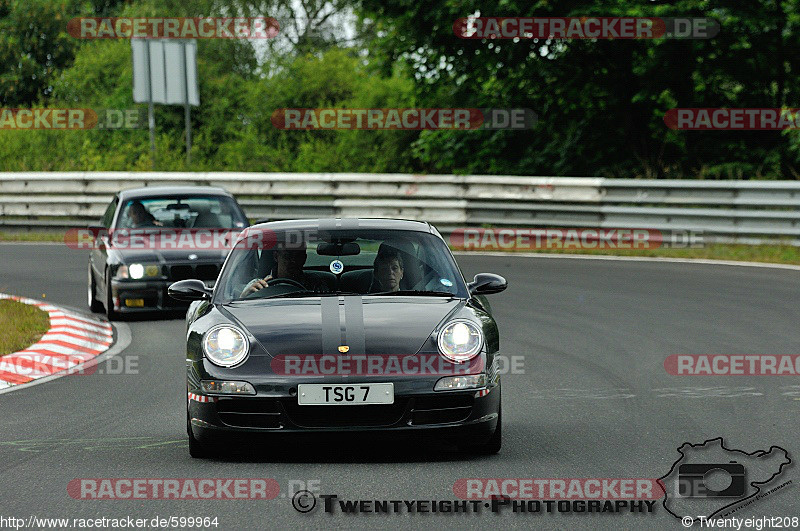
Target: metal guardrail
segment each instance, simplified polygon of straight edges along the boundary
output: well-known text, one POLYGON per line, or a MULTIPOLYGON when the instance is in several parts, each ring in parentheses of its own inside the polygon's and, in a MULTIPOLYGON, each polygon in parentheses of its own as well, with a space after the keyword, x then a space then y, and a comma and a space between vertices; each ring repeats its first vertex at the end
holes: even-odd
POLYGON ((254 173, 102 172, 24 173, 0 173, 0 227, 37 229, 79 226, 100 218, 113 193, 125 188, 182 184, 221 186, 236 195, 250 219, 295 219, 311 217, 393 217, 431 221, 443 232, 463 226, 634 228, 702 232, 707 237, 755 243, 778 236, 800 246, 800 181, 722 181, 613 179, 595 178, 328 173, 254 173))

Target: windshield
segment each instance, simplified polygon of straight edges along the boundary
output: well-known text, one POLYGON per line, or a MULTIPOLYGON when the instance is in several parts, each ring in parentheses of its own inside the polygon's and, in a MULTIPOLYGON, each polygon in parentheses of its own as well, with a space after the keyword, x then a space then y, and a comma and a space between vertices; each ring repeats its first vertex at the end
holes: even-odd
POLYGON ((116 228, 242 228, 246 226, 246 220, 235 203, 230 197, 222 196, 201 196, 197 197, 173 197, 145 198, 126 201, 116 228))
POLYGON ((336 294, 390 296, 396 295, 453 297, 466 298, 466 287, 462 276, 447 246, 440 238, 428 233, 412 231, 362 229, 317 231, 273 231, 264 229, 255 237, 259 230, 250 228, 243 234, 224 267, 216 291, 216 302, 225 302, 273 298, 330 296, 336 294))

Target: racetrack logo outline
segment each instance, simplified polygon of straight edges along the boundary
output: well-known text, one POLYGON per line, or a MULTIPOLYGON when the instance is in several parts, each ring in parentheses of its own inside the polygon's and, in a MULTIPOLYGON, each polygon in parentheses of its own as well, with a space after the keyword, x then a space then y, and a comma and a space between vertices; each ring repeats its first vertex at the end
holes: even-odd
POLYGON ((690 517, 692 518, 692 526, 696 522, 702 521, 700 517, 695 518, 688 515, 680 516, 671 510, 667 504, 670 498, 665 483, 667 477, 671 476, 677 465, 687 457, 683 450, 687 446, 690 448, 698 448, 714 442, 719 441, 720 447, 724 451, 741 454, 748 457, 759 457, 768 454, 774 450, 778 450, 783 451, 785 456, 788 461, 781 463, 778 471, 764 481, 753 481, 748 484, 756 490, 751 495, 741 498, 719 508, 705 517, 707 520, 712 518, 723 511, 747 500, 754 498, 761 493, 760 485, 766 485, 782 474, 785 467, 793 462, 787 450, 777 445, 773 445, 767 450, 758 450, 749 453, 742 450, 729 448, 725 446, 723 437, 716 437, 697 444, 686 442, 676 449, 681 456, 673 463, 668 473, 657 479, 664 492, 662 504, 665 510, 680 521, 690 517))

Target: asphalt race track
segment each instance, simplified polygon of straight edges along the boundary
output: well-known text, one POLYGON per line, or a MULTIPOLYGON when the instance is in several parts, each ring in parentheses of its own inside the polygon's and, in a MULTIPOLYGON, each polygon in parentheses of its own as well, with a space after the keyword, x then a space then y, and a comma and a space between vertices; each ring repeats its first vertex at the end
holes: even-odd
MULTIPOLYGON (((524 357, 523 370, 503 376, 504 445, 499 455, 488 457, 465 456, 433 442, 407 441, 401 444, 327 440, 247 441, 228 458, 203 461, 189 458, 185 434, 184 327, 182 316, 125 322, 133 341, 121 355, 137 360, 138 374, 75 375, 0 395, 0 506, 3 516, 68 518, 205 516, 218 518, 219 529, 311 527, 424 527, 461 528, 468 526, 559 528, 683 528, 658 502, 654 514, 492 514, 486 509, 480 514, 327 515, 319 507, 305 515, 292 508, 291 493, 302 483, 342 499, 453 500, 453 483, 460 478, 658 478, 668 472, 682 443, 723 437, 727 446, 751 452, 780 445, 793 457, 800 455, 800 376, 670 376, 662 365, 669 354, 800 354, 800 272, 792 270, 681 263, 460 255, 457 259, 467 277, 487 270, 507 277, 510 289, 490 299, 500 327, 502 354, 524 357), (274 500, 77 500, 68 495, 67 484, 75 478, 275 478, 282 491, 274 500)), ((86 310, 86 253, 59 245, 5 244, 0 245, 0 290, 86 310)), ((800 476, 794 463, 782 475, 793 484, 750 505, 735 516, 800 516, 800 476)))

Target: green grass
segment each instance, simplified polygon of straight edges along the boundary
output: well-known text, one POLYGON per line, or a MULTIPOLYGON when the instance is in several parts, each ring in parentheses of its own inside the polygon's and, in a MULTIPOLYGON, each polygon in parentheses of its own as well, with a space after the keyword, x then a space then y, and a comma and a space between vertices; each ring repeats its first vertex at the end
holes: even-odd
POLYGON ((0 336, 0 356, 24 349, 37 342, 49 328, 50 324, 48 314, 35 306, 7 299, 0 299, 0 328, 3 332, 0 336))
POLYGON ((61 231, 47 232, 0 231, 0 241, 40 242, 63 242, 65 237, 65 232, 61 231))
POLYGON ((601 250, 585 249, 536 249, 531 251, 538 253, 625 256, 684 258, 758 262, 800 265, 800 247, 788 245, 754 245, 732 244, 707 244, 702 247, 694 248, 659 248, 648 250, 618 249, 605 249, 601 250))

